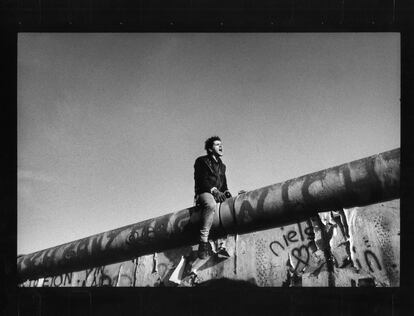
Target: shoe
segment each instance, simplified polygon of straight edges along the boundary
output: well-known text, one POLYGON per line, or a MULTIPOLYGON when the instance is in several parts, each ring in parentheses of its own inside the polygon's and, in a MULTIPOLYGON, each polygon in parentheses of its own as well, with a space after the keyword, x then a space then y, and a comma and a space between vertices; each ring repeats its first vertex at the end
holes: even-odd
POLYGON ((230 255, 227 250, 223 247, 219 247, 221 248, 218 248, 217 253, 217 257, 220 258, 229 258, 230 256, 230 255))
POLYGON ((203 259, 204 259, 210 256, 210 243, 208 242, 201 242, 199 243, 198 252, 198 258, 203 259))

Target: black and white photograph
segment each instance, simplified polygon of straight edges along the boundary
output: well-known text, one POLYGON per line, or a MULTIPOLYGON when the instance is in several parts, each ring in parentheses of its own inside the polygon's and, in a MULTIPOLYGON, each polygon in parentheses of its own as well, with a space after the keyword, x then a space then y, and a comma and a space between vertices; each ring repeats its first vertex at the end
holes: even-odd
POLYGON ((363 1, 347 0, 207 1, 203 0, 151 1, 79 1, 6 1, 1 5, 2 47, 7 56, 1 59, 4 142, 2 149, 5 169, 1 200, 6 215, 0 223, 2 256, 0 262, 0 314, 25 316, 120 315, 333 315, 408 315, 413 306, 410 270, 412 213, 410 204, 412 188, 412 92, 412 8, 398 0, 363 1))
POLYGON ((278 287, 377 287, 400 287, 400 77, 400 34, 395 32, 291 33, 72 33, 22 32, 18 34, 17 77, 17 275, 19 287, 198 287, 203 286, 278 287))

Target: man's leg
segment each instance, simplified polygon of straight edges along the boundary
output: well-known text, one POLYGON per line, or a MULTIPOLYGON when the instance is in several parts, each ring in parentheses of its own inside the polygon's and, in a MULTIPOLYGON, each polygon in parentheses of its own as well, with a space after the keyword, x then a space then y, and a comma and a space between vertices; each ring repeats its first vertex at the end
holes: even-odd
POLYGON ((216 206, 216 202, 212 194, 208 193, 201 193, 198 198, 198 203, 201 209, 201 217, 200 234, 199 257, 203 258, 207 257, 209 251, 209 247, 208 240, 210 230, 214 219, 214 215, 216 206))

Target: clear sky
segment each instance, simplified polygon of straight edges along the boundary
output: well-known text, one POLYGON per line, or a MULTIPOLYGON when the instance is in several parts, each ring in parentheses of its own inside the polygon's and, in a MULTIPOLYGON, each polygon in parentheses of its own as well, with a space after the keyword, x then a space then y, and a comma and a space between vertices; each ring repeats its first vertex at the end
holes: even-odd
POLYGON ((19 33, 18 42, 18 254, 29 253, 189 207, 193 202, 193 166, 195 158, 205 154, 203 147, 205 139, 216 134, 222 137, 229 189, 235 194, 241 189, 251 190, 378 153, 400 147, 400 37, 398 33, 298 34, 291 33, 165 34, 148 33, 112 34, 19 33))

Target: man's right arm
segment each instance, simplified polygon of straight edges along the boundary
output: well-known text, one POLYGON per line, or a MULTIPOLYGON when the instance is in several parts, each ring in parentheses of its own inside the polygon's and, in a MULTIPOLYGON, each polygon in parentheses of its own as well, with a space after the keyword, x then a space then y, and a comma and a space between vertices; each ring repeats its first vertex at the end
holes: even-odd
POLYGON ((211 191, 213 187, 209 180, 209 173, 207 165, 200 159, 197 159, 194 166, 195 170, 195 181, 196 181, 199 188, 202 192, 208 192, 212 193, 211 191))
POLYGON ((201 159, 197 159, 194 166, 195 170, 195 177, 198 185, 201 192, 208 192, 212 194, 216 201, 217 202, 223 202, 226 198, 225 193, 221 192, 215 187, 213 185, 209 179, 209 170, 207 166, 201 159))
POLYGON ((216 189, 214 190, 213 190, 212 194, 215 199, 216 202, 224 202, 226 199, 227 198, 225 193, 222 192, 217 189, 216 189))

